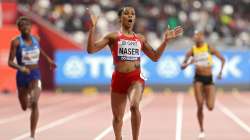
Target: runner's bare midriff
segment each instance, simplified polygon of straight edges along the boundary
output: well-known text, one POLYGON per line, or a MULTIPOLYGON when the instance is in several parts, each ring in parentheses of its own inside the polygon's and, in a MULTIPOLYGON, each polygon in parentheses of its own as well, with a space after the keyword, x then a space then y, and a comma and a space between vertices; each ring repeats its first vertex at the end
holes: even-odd
POLYGON ((212 75, 212 70, 211 66, 196 66, 195 70, 196 74, 205 76, 209 76, 212 75))
POLYGON ((119 72, 126 73, 133 71, 140 68, 140 61, 122 61, 124 62, 120 62, 115 65, 115 70, 119 72))
POLYGON ((25 67, 31 70, 38 68, 38 65, 36 64, 32 65, 25 65, 25 67))

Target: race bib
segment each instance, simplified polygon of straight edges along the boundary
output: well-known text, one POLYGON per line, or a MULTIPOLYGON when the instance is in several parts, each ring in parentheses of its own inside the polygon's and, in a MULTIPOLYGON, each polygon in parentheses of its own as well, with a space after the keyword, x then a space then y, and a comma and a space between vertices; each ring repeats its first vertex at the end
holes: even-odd
POLYGON ((28 47, 22 48, 22 61, 25 65, 29 65, 36 64, 38 63, 40 54, 40 50, 38 46, 35 46, 31 48, 28 47))
POLYGON ((209 56, 208 52, 203 52, 205 53, 201 53, 197 54, 194 56, 195 64, 201 66, 209 66, 210 65, 209 60, 209 56))
POLYGON ((141 43, 138 41, 124 40, 120 40, 118 43, 118 56, 119 60, 124 61, 130 61, 139 60, 140 56, 141 47, 141 43))

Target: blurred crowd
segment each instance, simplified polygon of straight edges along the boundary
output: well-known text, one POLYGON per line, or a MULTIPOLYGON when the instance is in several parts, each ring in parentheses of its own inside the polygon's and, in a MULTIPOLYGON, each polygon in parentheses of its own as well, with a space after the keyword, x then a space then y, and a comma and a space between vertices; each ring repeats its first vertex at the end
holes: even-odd
POLYGON ((136 10, 136 22, 135 31, 145 35, 152 46, 157 46, 160 44, 164 30, 168 27, 173 28, 179 25, 183 26, 185 30, 183 40, 190 40, 194 31, 197 30, 204 31, 208 40, 214 44, 218 44, 227 47, 250 47, 250 0, 18 0, 22 5, 27 6, 34 12, 50 22, 59 29, 63 30, 71 34, 75 41, 82 43, 86 41, 87 34, 90 23, 90 18, 86 11, 88 7, 93 14, 100 16, 97 27, 97 32, 100 37, 111 31, 115 31, 119 30, 119 24, 117 12, 123 5, 132 5, 136 10))

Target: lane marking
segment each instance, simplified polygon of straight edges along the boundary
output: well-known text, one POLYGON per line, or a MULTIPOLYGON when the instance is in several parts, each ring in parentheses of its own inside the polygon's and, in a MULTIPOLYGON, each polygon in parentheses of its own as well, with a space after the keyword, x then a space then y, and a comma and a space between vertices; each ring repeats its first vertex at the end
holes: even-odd
MULTIPOLYGON (((93 139, 96 140, 101 140, 107 135, 111 132, 112 132, 113 128, 111 124, 110 126, 105 129, 93 139)), ((141 105, 141 109, 142 109, 150 103, 152 102, 154 97, 152 96, 149 97, 142 101, 141 105)), ((131 116, 130 111, 127 111, 124 116, 123 121, 123 123, 127 122, 130 118, 131 116)))
MULTIPOLYGON (((71 99, 67 99, 69 100, 62 100, 64 101, 59 104, 54 104, 51 106, 42 107, 40 110, 41 110, 40 113, 47 113, 61 108, 65 106, 65 103, 71 102, 70 103, 74 104, 71 99)), ((0 118, 0 125, 11 122, 19 120, 24 118, 27 117, 27 113, 25 112, 26 113, 21 112, 23 113, 18 113, 18 115, 15 115, 10 117, 4 118, 0 118)), ((93 99, 86 101, 86 103, 93 101, 93 100, 97 98, 93 98, 93 99)), ((80 98, 76 98, 78 99, 74 99, 78 101, 79 99, 80 101, 80 98)))
MULTIPOLYGON (((53 110, 55 110, 51 108, 56 108, 57 105, 58 107, 58 102, 64 102, 60 104, 62 104, 66 102, 69 102, 70 100, 71 99, 63 98, 58 101, 56 102, 50 102, 53 100, 49 101, 45 102, 46 103, 39 108, 41 108, 41 112, 46 111, 53 110), (54 106, 49 106, 52 104, 54 106)), ((5 118, 0 118, 0 125, 3 124, 18 120, 19 120, 26 117, 26 114, 22 112, 20 113, 18 112, 17 114, 10 116, 9 116, 5 118)), ((53 99, 54 100, 57 100, 55 99, 57 98, 53 99)), ((16 107, 12 107, 15 108, 16 110, 16 107)), ((11 108, 8 109, 11 110, 11 108)), ((19 107, 19 104, 18 105, 19 107)))
POLYGON ((224 105, 220 102, 218 101, 217 100, 217 104, 221 112, 222 112, 229 118, 242 128, 244 130, 248 133, 250 133, 250 127, 245 123, 236 115, 231 111, 224 105))
POLYGON ((183 105, 184 95, 181 93, 180 92, 177 96, 177 103, 176 118, 176 140, 181 140, 182 133, 182 129, 183 113, 183 105))
MULTIPOLYGON (((66 117, 61 117, 61 119, 58 119, 49 123, 49 124, 42 126, 38 128, 37 129, 36 134, 43 132, 47 130, 61 125, 78 118, 83 117, 95 112, 100 109, 105 107, 108 106, 108 102, 106 100, 105 102, 92 106, 89 107, 76 112, 70 115, 64 116, 66 117)), ((30 132, 25 132, 25 133, 18 136, 10 140, 23 140, 21 139, 28 138, 30 136, 30 132)))

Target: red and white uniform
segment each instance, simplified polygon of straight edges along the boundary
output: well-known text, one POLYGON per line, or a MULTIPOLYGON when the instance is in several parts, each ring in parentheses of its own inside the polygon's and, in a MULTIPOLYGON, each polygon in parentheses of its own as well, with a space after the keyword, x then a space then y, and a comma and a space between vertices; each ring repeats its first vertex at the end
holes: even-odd
MULTIPOLYGON (((117 40, 115 40, 113 47, 112 53, 113 57, 114 64, 116 64, 123 61, 140 61, 142 45, 142 43, 140 39, 137 35, 134 34, 133 36, 126 36, 120 32, 119 31, 117 40)), ((142 83, 144 86, 144 79, 141 78, 141 70, 139 69, 137 69, 131 72, 125 73, 124 73, 116 71, 113 72, 112 78, 111 89, 112 87, 112 92, 120 93, 124 93, 125 95, 128 91, 129 86, 130 87, 132 83, 138 81, 142 83)))

